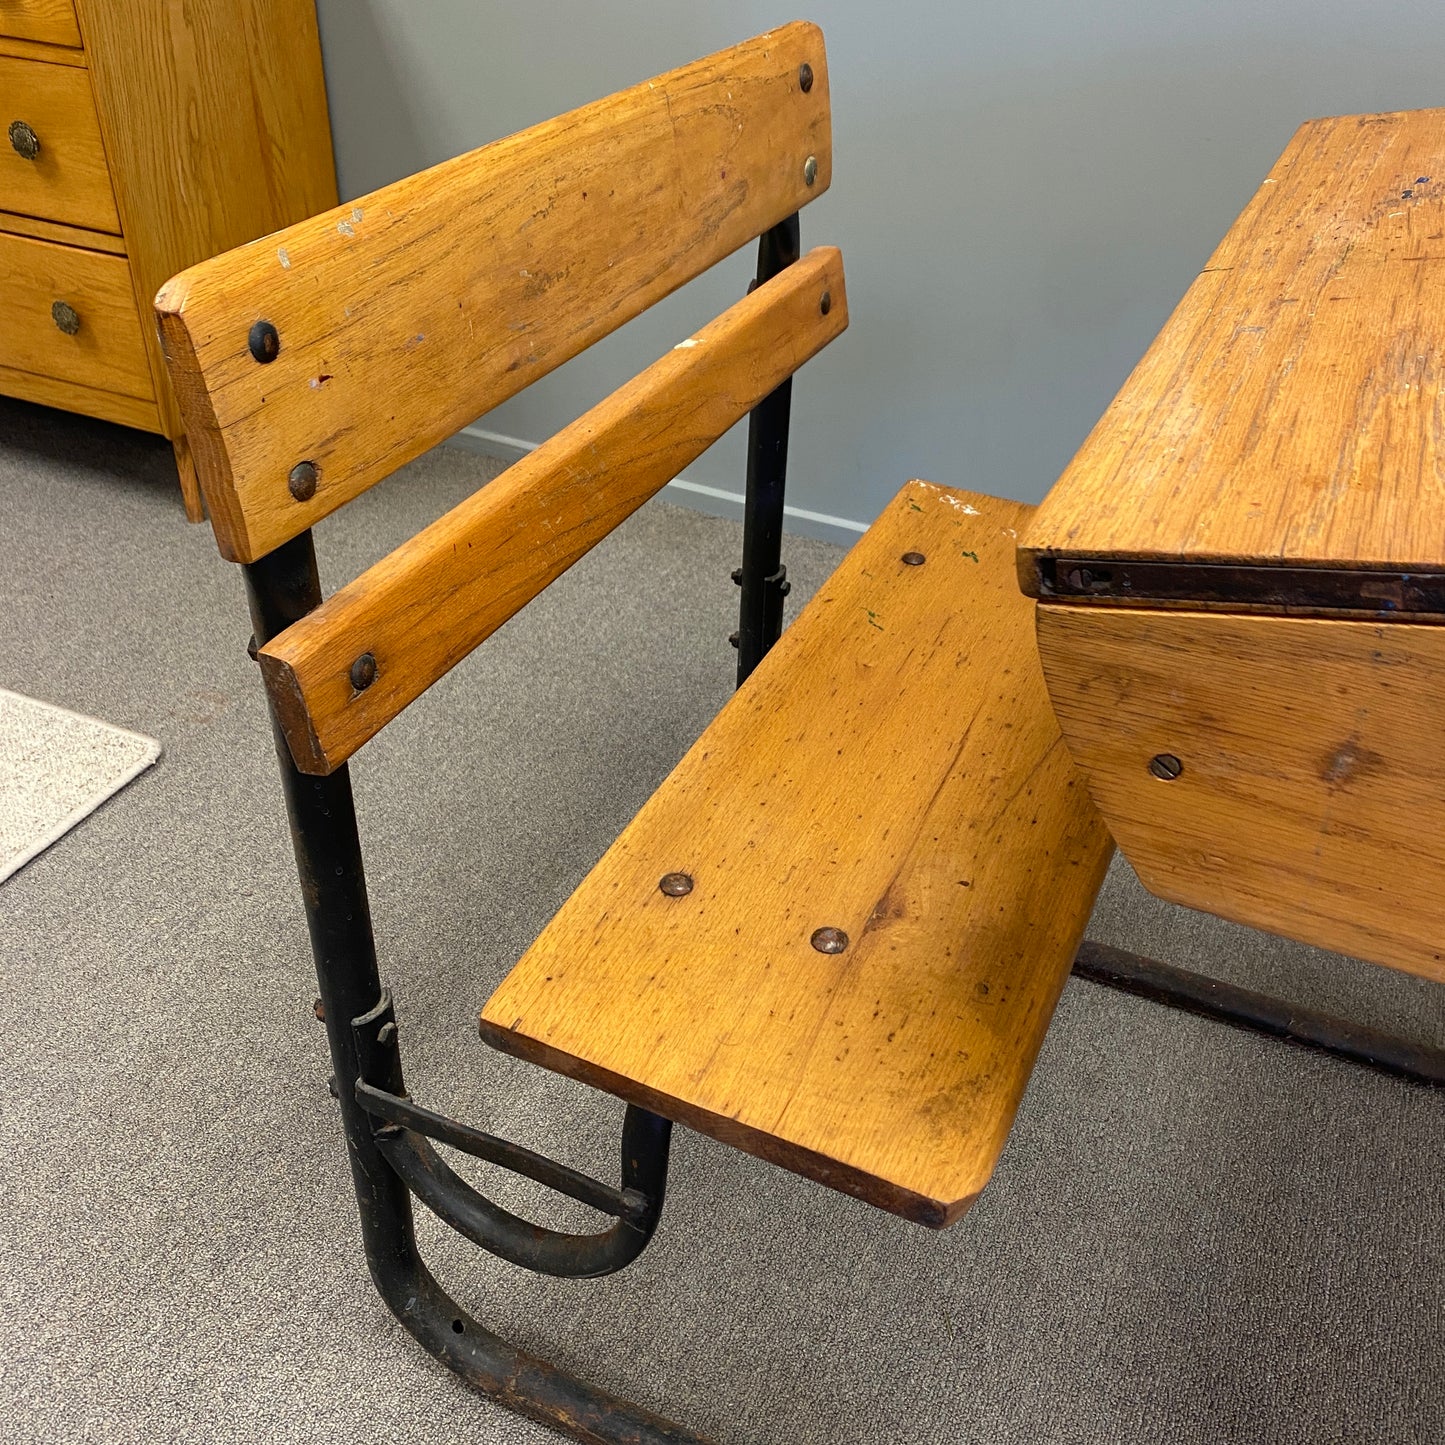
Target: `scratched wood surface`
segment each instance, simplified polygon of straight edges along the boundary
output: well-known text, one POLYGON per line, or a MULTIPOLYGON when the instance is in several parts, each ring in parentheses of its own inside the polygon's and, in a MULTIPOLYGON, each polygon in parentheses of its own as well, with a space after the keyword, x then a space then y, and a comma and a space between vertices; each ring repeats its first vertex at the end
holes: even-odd
POLYGON ((1279 934, 1445 981, 1445 758, 1438 741, 1439 698, 1445 687, 1445 629, 1438 626, 1043 605, 1037 610, 1040 654, 1061 729, 1116 840, 1149 890, 1167 899, 1279 934), (1148 765, 1159 754, 1175 755, 1184 769, 1172 782, 1155 778, 1148 765))
POLYGON ((985 1185, 1000 1152, 1112 850, 1058 734, 1037 666, 1030 604, 1014 585, 1015 540, 1029 507, 914 481, 894 500, 516 966, 481 1014, 488 1042, 642 1104, 720 1139, 924 1224, 950 1224, 985 1185), (819 953, 809 940, 824 927, 842 929, 850 941, 840 954, 819 953), (661 876, 688 873, 693 891, 678 898, 659 891, 661 876))
POLYGON ((1125 557, 1426 570, 1445 568, 1445 467, 1440 400, 1445 371, 1445 109, 1311 120, 1297 134, 1041 507, 1021 554, 1021 580, 1033 592, 1036 556, 1125 557))
POLYGON ((222 553, 240 562, 261 556, 591 344, 823 192, 832 174, 828 84, 821 32, 800 21, 424 172, 176 277, 156 297, 164 344, 222 553), (275 361, 259 365, 247 348, 248 331, 260 317, 275 324, 281 345, 275 361), (302 459, 317 465, 320 484, 300 503, 288 492, 287 474, 302 459))
POLYGON ((275 709, 299 768, 312 774, 330 772, 687 465, 847 326, 842 255, 834 248, 818 248, 744 299, 628 384, 366 572, 265 646, 258 657, 275 709), (364 653, 373 660, 373 679, 363 690, 352 685, 351 668, 364 653))

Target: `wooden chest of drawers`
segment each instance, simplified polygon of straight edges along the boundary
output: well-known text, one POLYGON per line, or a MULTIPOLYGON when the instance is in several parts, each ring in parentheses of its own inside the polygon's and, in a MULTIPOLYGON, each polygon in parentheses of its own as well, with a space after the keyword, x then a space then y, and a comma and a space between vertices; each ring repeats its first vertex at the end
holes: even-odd
POLYGON ((162 282, 186 266, 337 204, 334 170, 313 0, 190 0, 185 6, 157 0, 0 0, 0 289, 0 392, 163 434, 173 442, 188 516, 201 518, 201 502, 174 398, 169 391, 152 317, 151 300, 162 282))

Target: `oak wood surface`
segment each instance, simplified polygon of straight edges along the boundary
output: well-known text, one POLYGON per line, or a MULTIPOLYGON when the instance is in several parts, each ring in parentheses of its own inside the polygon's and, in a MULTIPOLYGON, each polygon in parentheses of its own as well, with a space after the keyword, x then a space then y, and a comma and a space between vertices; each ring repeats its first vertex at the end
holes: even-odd
POLYGON ((0 55, 85 69, 86 62, 83 50, 52 44, 39 43, 31 40, 0 34, 0 55))
POLYGON ((80 47, 81 38, 72 0, 0 0, 0 35, 67 47, 80 47))
POLYGON ((14 120, 28 124, 39 139, 39 152, 33 161, 23 158, 6 137, 0 137, 0 204, 4 209, 93 230, 119 233, 120 226, 88 71, 70 66, 0 56, 0 91, 5 111, 0 117, 0 130, 6 130, 14 120))
POLYGON ((153 433, 162 433, 164 429, 154 399, 129 396, 85 386, 51 376, 18 370, 0 363, 0 394, 83 414, 153 433))
POLYGON ((1035 590, 1035 554, 1407 569, 1445 569, 1445 426, 1439 404, 1445 358, 1445 110, 1316 119, 1301 128, 1043 504, 1025 540, 1019 570, 1026 589, 1035 590))
POLYGON ((0 235, 0 313, 5 319, 0 331, 0 364, 83 386, 149 400, 153 397, 151 376, 141 339, 140 323, 126 263, 122 258, 26 238, 0 235), (51 312, 56 301, 70 305, 81 319, 78 333, 69 336, 58 328, 51 312))
POLYGON ((116 255, 125 255, 124 238, 118 235, 62 225, 37 218, 0 210, 0 231, 116 255))
POLYGON ((744 299, 629 383, 268 643, 257 658, 297 765, 303 772, 329 773, 696 457, 848 324, 841 255, 835 248, 818 248, 744 299), (375 680, 361 692, 351 685, 350 668, 363 653, 374 658, 375 680))
POLYGON ((940 1227, 958 1216, 991 1175, 1112 850, 1058 734, 1037 665, 1031 606, 1014 583, 1015 539, 1031 508, 916 481, 899 494, 571 898, 485 1006, 481 1026, 487 1042, 643 1104, 723 1140, 917 1221, 940 1227), (820 926, 845 930, 847 949, 828 956, 809 943, 820 926), (683 898, 660 893, 659 877, 680 870, 695 881, 683 898), (900 557, 915 550, 927 561, 911 567, 900 557))
POLYGON ((1052 605, 1038 607, 1039 649, 1049 689, 1065 737, 1116 840, 1150 892, 1261 929, 1445 981, 1445 758, 1438 741, 1439 698, 1445 691, 1445 627, 1404 624, 1052 605), (1160 753, 1177 756, 1184 770, 1173 782, 1155 778, 1148 765, 1160 753))
POLYGON ((821 33, 813 25, 795 23, 419 174, 174 278, 156 299, 168 359, 221 550, 240 562, 261 556, 603 336, 828 188, 831 171, 828 88, 821 33), (248 352, 248 330, 259 317, 274 323, 280 338, 279 356, 262 366, 248 352), (318 464, 323 484, 304 506, 289 496, 287 474, 303 458, 318 464), (808 92, 799 83, 803 61, 813 68, 808 92))
POLYGON ((190 4, 158 4, 151 0, 80 0, 79 14, 111 164, 158 398, 169 436, 182 431, 151 314, 154 294, 170 276, 188 266, 335 205, 337 194, 314 0, 199 0, 190 4))

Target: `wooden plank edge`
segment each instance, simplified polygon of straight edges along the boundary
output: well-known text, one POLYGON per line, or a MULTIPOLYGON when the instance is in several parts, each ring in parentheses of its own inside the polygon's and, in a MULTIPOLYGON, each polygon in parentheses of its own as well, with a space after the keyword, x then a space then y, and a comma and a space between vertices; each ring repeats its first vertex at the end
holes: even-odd
POLYGON ((12 211, 0 210, 0 232, 29 238, 49 241, 77 248, 113 255, 123 256, 127 253, 124 238, 119 234, 100 231, 54 222, 12 211))
POLYGON ((154 400, 101 389, 42 374, 0 365, 0 393, 23 400, 85 415, 155 434, 164 434, 165 430, 154 400))
MULTIPOLYGON (((496 627, 473 629, 442 672, 418 672, 421 685, 407 685, 348 739, 318 725, 306 681, 298 670, 302 655, 319 647, 315 636, 347 625, 351 611, 374 605, 392 591, 408 591, 408 583, 431 566, 429 544, 486 496, 498 497, 509 476, 545 476, 555 454, 567 472, 576 470, 566 457, 575 436, 585 438, 587 452, 604 453, 606 432, 626 424, 626 415, 617 423, 598 421, 624 392, 656 386, 656 398, 685 385, 695 372, 680 371, 679 353, 704 374, 717 363, 709 346, 689 346, 687 340, 484 487, 337 592, 320 607, 269 641, 257 656, 273 707, 299 772, 325 776, 337 768, 490 635, 496 627)), ((732 306, 688 340, 703 340, 710 332, 733 326, 764 327, 812 288, 821 286, 831 298, 827 313, 820 313, 792 367, 766 385, 764 394, 794 372, 846 329, 849 317, 841 254, 834 246, 817 248, 732 306)), ((613 522, 511 610, 512 616, 673 478, 669 470, 645 480, 613 522)), ((743 406, 678 463, 684 467, 748 412, 743 406)), ((334 660, 338 667, 369 649, 359 641, 348 657, 334 660)), ((447 533, 445 551, 452 551, 459 538, 447 533)))
POLYGON ((482 1042, 504 1053, 569 1077, 686 1126, 730 1146, 905 1219, 932 1229, 943 1229, 955 1223, 975 1201, 987 1180, 982 1180, 976 1190, 956 1200, 937 1200, 727 1117, 657 1091, 499 1024, 482 1013, 478 1022, 482 1042))
POLYGON ((75 68, 87 68, 87 61, 83 49, 46 42, 34 41, 0 34, 0 57, 21 59, 63 65, 75 68))

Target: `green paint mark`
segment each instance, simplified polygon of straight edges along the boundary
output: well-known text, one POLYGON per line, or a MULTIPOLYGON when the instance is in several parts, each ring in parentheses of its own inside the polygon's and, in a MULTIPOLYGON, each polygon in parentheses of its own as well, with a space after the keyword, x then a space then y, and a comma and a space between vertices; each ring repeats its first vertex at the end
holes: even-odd
POLYGON ((878 614, 871 609, 867 609, 867 615, 869 624, 879 630, 884 630, 881 625, 876 619, 878 614))
POLYGON ((966 557, 971 558, 975 563, 979 563, 980 560, 976 552, 964 549, 961 554, 966 557))
POLYGON ((923 509, 917 504, 911 500, 909 500, 908 505, 910 509, 916 512, 921 512, 923 509))

